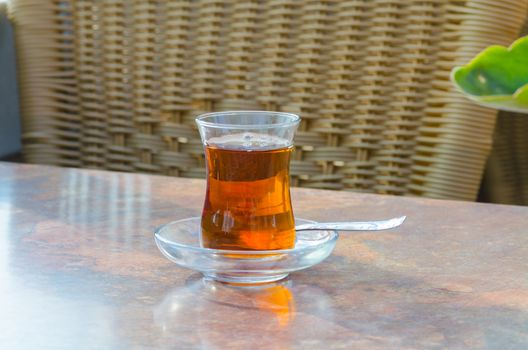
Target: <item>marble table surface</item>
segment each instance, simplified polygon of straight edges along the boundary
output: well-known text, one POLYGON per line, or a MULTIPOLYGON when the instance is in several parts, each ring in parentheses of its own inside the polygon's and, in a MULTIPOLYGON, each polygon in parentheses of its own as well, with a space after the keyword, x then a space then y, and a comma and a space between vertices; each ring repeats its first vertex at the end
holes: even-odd
POLYGON ((161 255, 153 241, 153 231, 157 226, 173 220, 200 215, 205 188, 205 181, 147 175, 0 163, 0 349, 383 349, 528 349, 528 207, 521 207, 292 188, 294 211, 297 216, 320 221, 381 219, 405 214, 409 218, 399 229, 374 233, 342 233, 333 254, 318 266, 292 274, 284 281, 259 287, 241 288, 203 280, 198 273, 176 266, 161 255))

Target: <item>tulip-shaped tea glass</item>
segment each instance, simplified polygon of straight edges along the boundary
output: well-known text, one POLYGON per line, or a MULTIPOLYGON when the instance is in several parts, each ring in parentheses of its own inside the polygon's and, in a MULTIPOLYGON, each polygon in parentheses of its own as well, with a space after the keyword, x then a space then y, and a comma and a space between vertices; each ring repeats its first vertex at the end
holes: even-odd
POLYGON ((289 166, 293 145, 293 137, 300 120, 297 115, 279 112, 255 111, 234 111, 204 114, 196 119, 205 150, 207 175, 207 187, 201 222, 201 245, 205 248, 237 250, 276 250, 293 248, 295 244, 295 225, 290 196, 289 179, 289 166))

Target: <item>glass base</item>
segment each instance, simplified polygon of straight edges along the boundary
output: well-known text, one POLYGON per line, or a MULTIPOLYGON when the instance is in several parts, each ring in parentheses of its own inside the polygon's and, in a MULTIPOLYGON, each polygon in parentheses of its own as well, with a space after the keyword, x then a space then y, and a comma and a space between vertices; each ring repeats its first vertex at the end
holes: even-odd
POLYGON ((285 278, 290 274, 287 273, 258 275, 260 274, 246 274, 224 273, 207 273, 203 272, 204 278, 221 282, 230 283, 241 285, 247 285, 268 283, 275 282, 281 280, 285 278))

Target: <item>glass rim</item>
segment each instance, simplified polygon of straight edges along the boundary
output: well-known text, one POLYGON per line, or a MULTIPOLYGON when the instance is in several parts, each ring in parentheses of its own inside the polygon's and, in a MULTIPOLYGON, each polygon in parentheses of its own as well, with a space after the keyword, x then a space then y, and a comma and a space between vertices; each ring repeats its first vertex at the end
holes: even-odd
POLYGON ((201 126, 216 128, 248 129, 267 129, 281 127, 287 127, 295 125, 300 122, 300 117, 295 114, 287 112, 268 111, 236 110, 238 111, 231 111, 211 112, 199 115, 194 120, 201 126), (254 114, 259 115, 282 116, 291 118, 290 120, 278 123, 268 124, 223 124, 206 121, 204 120, 214 116, 231 115, 235 115, 237 114, 254 114))

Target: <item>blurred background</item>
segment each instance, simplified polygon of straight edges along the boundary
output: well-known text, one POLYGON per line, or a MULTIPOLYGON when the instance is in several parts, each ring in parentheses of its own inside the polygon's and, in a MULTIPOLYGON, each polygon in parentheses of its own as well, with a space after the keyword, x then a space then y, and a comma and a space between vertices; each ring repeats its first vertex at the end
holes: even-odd
POLYGON ((458 93, 448 79, 451 68, 465 64, 485 47, 495 44, 507 45, 528 31, 526 20, 528 0, 456 0, 291 1, 283 0, 223 1, 104 1, 0 0, 0 160, 190 177, 204 177, 204 166, 201 145, 193 120, 200 113, 219 110, 280 110, 298 113, 303 119, 295 142, 297 147, 292 164, 292 179, 295 186, 389 194, 528 205, 528 116, 496 111, 473 104, 458 93))

